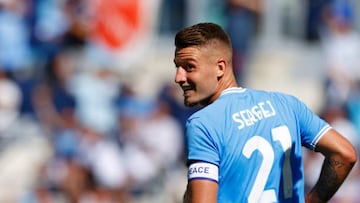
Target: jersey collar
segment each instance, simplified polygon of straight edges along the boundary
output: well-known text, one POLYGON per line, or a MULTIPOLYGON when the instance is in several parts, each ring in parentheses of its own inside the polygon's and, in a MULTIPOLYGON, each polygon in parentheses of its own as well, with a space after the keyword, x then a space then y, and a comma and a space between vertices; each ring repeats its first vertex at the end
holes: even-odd
POLYGON ((246 88, 238 87, 231 87, 229 88, 228 88, 224 90, 223 91, 220 96, 227 94, 234 93, 242 93, 246 91, 246 88))

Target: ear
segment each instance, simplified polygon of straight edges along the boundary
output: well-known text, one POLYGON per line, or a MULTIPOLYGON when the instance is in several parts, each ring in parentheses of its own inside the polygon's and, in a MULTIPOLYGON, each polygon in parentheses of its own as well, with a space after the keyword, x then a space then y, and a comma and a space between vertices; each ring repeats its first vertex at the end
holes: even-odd
POLYGON ((217 62, 217 77, 219 78, 223 76, 227 65, 226 60, 222 58, 219 58, 217 62))

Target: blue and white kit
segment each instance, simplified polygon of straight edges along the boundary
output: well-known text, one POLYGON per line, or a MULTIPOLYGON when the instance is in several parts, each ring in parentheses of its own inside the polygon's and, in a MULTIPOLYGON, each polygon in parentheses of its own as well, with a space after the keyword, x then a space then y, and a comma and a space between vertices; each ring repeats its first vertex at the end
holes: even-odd
POLYGON ((186 126, 186 132, 188 148, 188 180, 199 179, 205 179, 217 182, 219 187, 218 198, 218 203, 229 202, 304 202, 304 177, 302 161, 302 146, 314 150, 318 141, 330 128, 329 124, 316 115, 303 103, 293 96, 281 93, 241 88, 230 88, 223 91, 219 98, 212 103, 192 115, 188 120, 186 126))

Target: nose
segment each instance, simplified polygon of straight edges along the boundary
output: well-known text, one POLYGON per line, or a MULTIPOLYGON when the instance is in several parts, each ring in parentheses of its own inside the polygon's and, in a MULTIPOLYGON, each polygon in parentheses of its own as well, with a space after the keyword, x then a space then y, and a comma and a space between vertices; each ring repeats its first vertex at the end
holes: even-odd
POLYGON ((180 67, 179 66, 176 70, 175 81, 175 83, 182 83, 186 82, 186 72, 184 68, 180 67))

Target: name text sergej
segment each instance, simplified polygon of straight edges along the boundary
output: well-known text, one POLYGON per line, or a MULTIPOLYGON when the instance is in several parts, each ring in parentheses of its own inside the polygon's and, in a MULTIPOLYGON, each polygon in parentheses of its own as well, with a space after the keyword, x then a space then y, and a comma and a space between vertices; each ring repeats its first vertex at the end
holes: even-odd
POLYGON ((276 112, 273 106, 269 100, 268 100, 264 102, 260 102, 253 106, 253 107, 241 110, 237 112, 232 115, 232 119, 237 123, 239 124, 238 127, 239 131, 245 127, 251 126, 263 119, 264 119, 275 116, 276 112))

